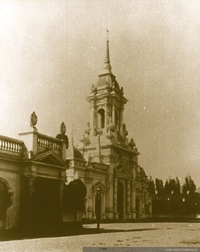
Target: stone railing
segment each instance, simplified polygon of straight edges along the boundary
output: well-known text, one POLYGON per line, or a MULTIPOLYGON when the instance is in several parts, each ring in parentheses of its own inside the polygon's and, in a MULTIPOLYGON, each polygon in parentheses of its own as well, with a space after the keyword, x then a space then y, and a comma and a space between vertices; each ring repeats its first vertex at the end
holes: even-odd
POLYGON ((0 135, 0 150, 8 151, 10 152, 21 153, 23 148, 23 141, 22 141, 15 139, 5 136, 0 135))
POLYGON ((42 134, 38 134, 37 145, 46 149, 50 149, 60 151, 62 147, 61 145, 61 141, 58 139, 48 136, 42 134))

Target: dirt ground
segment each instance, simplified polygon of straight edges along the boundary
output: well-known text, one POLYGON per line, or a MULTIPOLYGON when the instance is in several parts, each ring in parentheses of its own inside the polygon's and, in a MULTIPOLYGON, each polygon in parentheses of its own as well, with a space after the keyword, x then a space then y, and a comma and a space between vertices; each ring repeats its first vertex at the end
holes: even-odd
POLYGON ((110 247, 189 247, 200 248, 200 223, 117 223, 113 224, 100 224, 100 232, 97 232, 95 224, 84 225, 84 229, 86 229, 88 233, 94 233, 92 234, 88 234, 72 236, 54 237, 47 238, 29 239, 10 241, 4 241, 0 242, 0 252, 40 252, 38 251, 53 252, 60 251, 67 252, 79 252, 83 251, 83 247, 99 247, 103 248, 110 247))

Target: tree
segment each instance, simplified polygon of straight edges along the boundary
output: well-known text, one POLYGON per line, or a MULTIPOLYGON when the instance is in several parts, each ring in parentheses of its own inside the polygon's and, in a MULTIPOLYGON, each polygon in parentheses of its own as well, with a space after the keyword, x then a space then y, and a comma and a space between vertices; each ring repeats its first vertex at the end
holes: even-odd
POLYGON ((180 194, 180 183, 178 177, 175 178, 177 179, 170 179, 167 185, 167 189, 166 186, 165 184, 165 192, 168 194, 180 194))
POLYGON ((157 194, 163 194, 164 193, 164 189, 163 182, 161 179, 156 178, 155 182, 156 184, 156 188, 157 194))
POLYGON ((170 194, 170 191, 169 182, 170 181, 166 180, 165 185, 165 192, 166 194, 170 194))
POLYGON ((150 195, 155 195, 155 184, 153 180, 152 181, 152 177, 151 176, 148 182, 149 192, 150 195))
POLYGON ((191 176, 187 176, 185 179, 185 182, 183 186, 183 193, 186 194, 190 194, 195 193, 196 187, 196 185, 195 185, 193 180, 192 180, 191 176))

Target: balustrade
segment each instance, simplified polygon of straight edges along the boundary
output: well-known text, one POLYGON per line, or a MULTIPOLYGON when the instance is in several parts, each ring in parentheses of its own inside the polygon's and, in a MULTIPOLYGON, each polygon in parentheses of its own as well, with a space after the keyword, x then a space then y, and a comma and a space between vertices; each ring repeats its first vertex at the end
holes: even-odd
POLYGON ((23 142, 16 139, 14 139, 4 136, 0 136, 0 150, 3 150, 13 152, 20 153, 22 150, 23 142))
POLYGON ((43 147, 49 149, 57 150, 57 151, 61 150, 61 144, 60 140, 59 140, 45 136, 41 135, 38 135, 38 139, 37 142, 38 146, 43 147))

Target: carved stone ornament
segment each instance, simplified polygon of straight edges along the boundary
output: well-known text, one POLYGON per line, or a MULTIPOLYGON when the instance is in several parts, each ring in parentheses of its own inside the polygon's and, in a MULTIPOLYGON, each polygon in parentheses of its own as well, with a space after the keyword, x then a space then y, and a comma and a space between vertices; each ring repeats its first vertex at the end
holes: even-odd
POLYGON ((97 90, 97 88, 93 85, 95 84, 92 84, 91 89, 91 93, 94 93, 95 94, 97 90))
POLYGON ((35 112, 34 111, 31 115, 30 120, 30 126, 34 128, 37 128, 35 126, 37 123, 37 117, 35 112))

